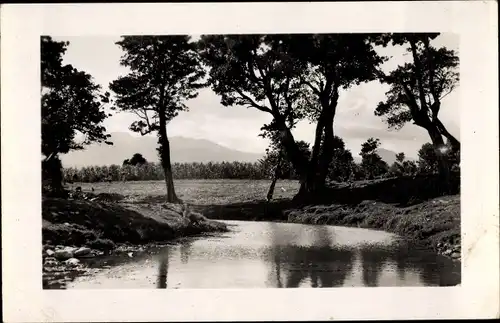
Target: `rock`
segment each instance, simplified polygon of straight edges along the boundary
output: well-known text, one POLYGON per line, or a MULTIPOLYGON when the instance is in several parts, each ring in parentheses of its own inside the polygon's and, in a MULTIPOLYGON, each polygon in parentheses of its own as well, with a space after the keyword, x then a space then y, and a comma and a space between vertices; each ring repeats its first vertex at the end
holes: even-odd
POLYGON ((65 264, 70 266, 74 266, 78 265, 80 261, 78 259, 74 258, 71 258, 67 260, 66 259, 65 264))
POLYGON ((49 255, 49 257, 54 255, 55 253, 53 250, 49 249, 48 248, 45 252, 48 257, 49 255))
POLYGON ((131 259, 133 256, 133 252, 129 252, 128 255, 131 259))
POLYGON ((71 225, 67 222, 63 224, 66 226, 70 226, 71 225))
POLYGON ((57 250, 62 249, 64 249, 64 246, 60 245, 58 245, 54 248, 57 250))
POLYGON ((79 248, 74 247, 70 247, 68 246, 63 249, 64 250, 65 250, 72 253, 72 254, 76 252, 78 249, 79 248))
POLYGON ((61 260, 66 260, 72 258, 73 258, 73 253, 67 250, 63 250, 59 249, 55 251, 54 256, 56 259, 61 260))
POLYGON ((451 255, 451 257, 457 259, 455 258, 460 258, 461 256, 462 255, 458 252, 453 252, 451 255))
POLYGON ((449 249, 445 250, 445 252, 444 250, 443 255, 448 256, 453 252, 449 249))
POLYGON ((73 253, 75 257, 79 257, 84 256, 90 254, 91 250, 91 249, 86 247, 82 247, 78 249, 73 253))
POLYGON ((43 247, 43 251, 45 251, 49 249, 53 250, 54 248, 54 246, 49 244, 45 244, 43 247))

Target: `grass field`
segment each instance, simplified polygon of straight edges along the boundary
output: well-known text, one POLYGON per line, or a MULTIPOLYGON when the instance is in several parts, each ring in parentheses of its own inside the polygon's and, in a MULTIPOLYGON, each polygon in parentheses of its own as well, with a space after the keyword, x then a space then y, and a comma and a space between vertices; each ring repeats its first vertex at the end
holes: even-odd
MULTIPOLYGON (((226 180, 178 180, 174 181, 175 189, 179 198, 188 203, 199 205, 219 205, 260 201, 265 200, 271 181, 267 180, 226 180)), ((80 186, 84 192, 89 192, 93 187, 96 193, 117 193, 125 196, 129 199, 136 200, 162 200, 166 194, 166 187, 164 181, 129 181, 131 182, 91 183, 75 183, 68 186, 73 189, 80 186)), ((299 181, 284 180, 277 182, 274 194, 274 199, 292 198, 297 192, 299 188, 299 181)))

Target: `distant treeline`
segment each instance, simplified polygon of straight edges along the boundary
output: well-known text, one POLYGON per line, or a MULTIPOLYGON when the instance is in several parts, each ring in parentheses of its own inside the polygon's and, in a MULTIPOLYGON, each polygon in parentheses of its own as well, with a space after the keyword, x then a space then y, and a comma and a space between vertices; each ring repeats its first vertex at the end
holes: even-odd
MULTIPOLYGON (((194 162, 190 163, 172 163, 173 179, 269 179, 269 168, 264 163, 236 162, 211 162, 205 163, 194 162)), ((164 173, 160 163, 146 163, 134 166, 128 165, 93 166, 80 168, 63 168, 64 180, 67 182, 92 182, 115 181, 164 180, 164 173)), ((291 170, 288 174, 282 174, 281 179, 299 179, 291 170)))

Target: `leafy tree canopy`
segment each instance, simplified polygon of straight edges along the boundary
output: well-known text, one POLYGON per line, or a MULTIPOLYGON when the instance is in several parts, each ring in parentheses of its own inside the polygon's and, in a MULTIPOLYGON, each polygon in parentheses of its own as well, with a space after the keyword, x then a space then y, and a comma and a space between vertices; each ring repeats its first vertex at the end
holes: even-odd
POLYGON ((189 36, 123 36, 121 40, 117 43, 125 52, 121 59, 120 64, 130 68, 130 73, 110 83, 110 89, 118 95, 115 104, 120 110, 135 113, 140 119, 131 124, 130 130, 140 133, 144 135, 159 129, 159 114, 163 115, 167 120, 171 120, 180 112, 188 109, 184 102, 197 96, 198 90, 204 86, 202 79, 205 75, 205 71, 200 64, 199 58, 195 50, 195 43, 191 42, 189 36))
POLYGON ((111 144, 107 139, 110 137, 102 123, 107 116, 103 105, 109 102, 109 93, 101 93, 101 87, 93 82, 91 75, 79 70, 68 64, 63 65, 63 56, 69 43, 54 41, 51 37, 43 36, 41 40, 41 77, 42 91, 41 102, 42 136, 42 152, 47 158, 74 150, 83 149, 85 145, 95 142, 103 142, 111 144), (76 140, 77 134, 82 134, 84 138, 82 142, 76 140))
POLYGON ((381 76, 381 81, 390 85, 386 100, 379 103, 375 111, 375 115, 384 117, 389 127, 398 129, 411 120, 416 124, 425 128, 429 122, 436 120, 441 106, 441 100, 447 95, 452 92, 459 82, 458 64, 459 60, 456 52, 445 48, 436 48, 430 45, 430 41, 440 34, 432 33, 430 34, 386 34, 379 38, 378 43, 384 45, 391 43, 395 45, 406 45, 413 58, 411 62, 403 64, 387 75, 381 76))

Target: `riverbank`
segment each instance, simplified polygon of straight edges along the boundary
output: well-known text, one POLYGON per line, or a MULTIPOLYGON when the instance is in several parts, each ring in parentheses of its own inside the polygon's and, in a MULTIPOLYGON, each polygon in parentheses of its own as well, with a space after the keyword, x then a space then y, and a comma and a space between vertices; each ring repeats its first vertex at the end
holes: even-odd
POLYGON ((153 246, 178 238, 212 232, 223 232, 228 231, 226 225, 220 222, 210 220, 200 214, 196 214, 196 222, 184 217, 182 207, 178 205, 164 203, 160 204, 140 204, 118 203, 109 200, 101 201, 97 195, 93 200, 46 198, 42 200, 42 247, 44 285, 59 284, 61 279, 66 279, 86 271, 82 263, 83 259, 118 253, 126 253, 132 257, 134 252, 140 252, 153 246))
MULTIPOLYGON (((364 227, 392 232, 419 243, 444 255, 460 259, 460 174, 452 174, 451 193, 443 197, 439 192, 439 177, 432 175, 394 178, 348 183, 331 183, 329 190, 322 199, 306 205, 296 203, 291 199, 299 189, 299 183, 291 181, 277 181, 275 198, 269 203, 265 198, 270 181, 225 180, 180 180, 175 183, 180 198, 187 202, 209 219, 226 220, 293 222, 310 223, 364 227)), ((137 205, 161 203, 164 197, 161 193, 164 183, 156 181, 144 182, 98 183, 78 183, 86 193, 95 189, 95 194, 107 199, 137 205)))
POLYGON ((283 210, 288 222, 308 224, 322 224, 377 229, 395 233, 421 245, 434 250, 439 253, 457 260, 461 259, 460 203, 460 195, 450 195, 432 199, 408 206, 402 206, 371 200, 365 200, 358 204, 331 204, 306 206, 302 208, 283 210))

